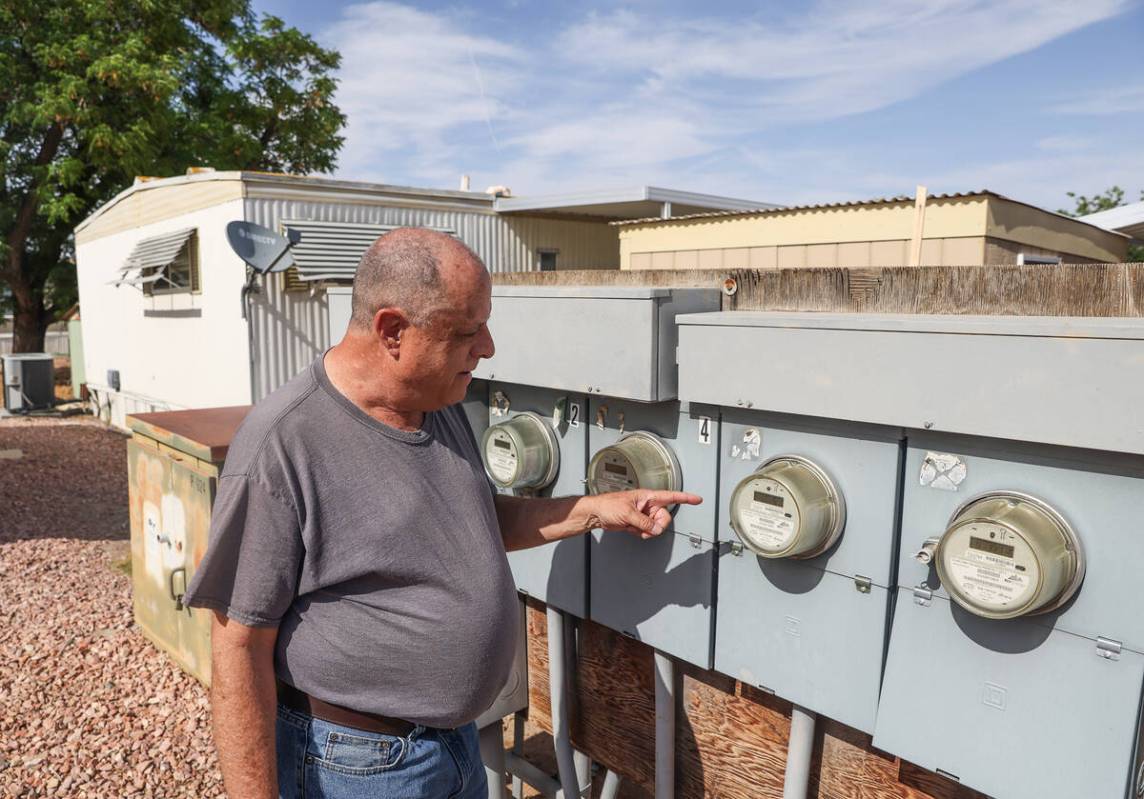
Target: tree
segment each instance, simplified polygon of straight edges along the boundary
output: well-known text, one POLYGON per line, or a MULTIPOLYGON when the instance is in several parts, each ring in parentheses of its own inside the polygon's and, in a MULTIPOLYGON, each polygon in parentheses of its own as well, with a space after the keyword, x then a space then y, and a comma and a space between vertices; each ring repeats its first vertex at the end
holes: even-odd
MULTIPOLYGON (((1103 192, 1092 196, 1079 195, 1074 192, 1066 192, 1067 196, 1075 202, 1075 210, 1058 209, 1058 213, 1074 218, 1118 207, 1125 204, 1125 192, 1120 186, 1113 186, 1103 192)), ((1134 244, 1129 244, 1127 256, 1127 262, 1144 262, 1144 246, 1134 244)), ((1144 189, 1140 193, 1140 200, 1144 202, 1144 189)))
POLYGON ((345 117, 332 102, 340 56, 273 16, 255 17, 247 0, 0 0, 0 302, 10 303, 15 316, 15 351, 42 350, 46 326, 65 310, 76 295, 71 228, 140 174, 178 174, 193 165, 300 173, 331 171, 341 144, 345 117))

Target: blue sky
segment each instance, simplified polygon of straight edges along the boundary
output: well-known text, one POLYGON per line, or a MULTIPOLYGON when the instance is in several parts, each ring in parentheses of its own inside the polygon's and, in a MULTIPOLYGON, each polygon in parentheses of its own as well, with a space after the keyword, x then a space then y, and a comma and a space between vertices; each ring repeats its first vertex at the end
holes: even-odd
POLYGON ((624 5, 491 0, 482 3, 316 2, 255 0, 256 9, 280 16, 343 53, 338 102, 349 118, 338 177, 455 189, 461 174, 471 174, 473 189, 506 184, 519 196, 647 184, 781 203, 823 202, 912 193, 919 182, 935 193, 988 189, 1055 210, 1069 205, 1066 190, 1090 194, 1119 183, 1135 201, 1144 187, 1144 0, 910 0, 743 3, 630 2, 624 5))

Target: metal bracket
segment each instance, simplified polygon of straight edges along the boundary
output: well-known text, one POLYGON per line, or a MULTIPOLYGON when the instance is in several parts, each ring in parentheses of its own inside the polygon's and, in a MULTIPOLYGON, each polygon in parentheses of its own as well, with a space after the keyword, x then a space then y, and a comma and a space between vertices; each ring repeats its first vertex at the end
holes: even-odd
POLYGON ((1106 659, 1116 661, 1120 659, 1122 648, 1122 642, 1100 636, 1096 638, 1096 649, 1099 656, 1106 659))
POLYGON ((697 549, 702 547, 702 540, 700 536, 694 535, 689 535, 689 541, 692 547, 697 549))
POLYGON ((915 604, 926 608, 931 605, 933 597, 933 591, 923 585, 919 585, 912 588, 915 604))
POLYGON ((732 555, 737 557, 742 556, 744 549, 744 545, 740 542, 730 542, 730 551, 732 555))
POLYGON ((856 590, 861 593, 866 594, 871 593, 872 583, 872 579, 861 575, 854 575, 854 581, 856 590))

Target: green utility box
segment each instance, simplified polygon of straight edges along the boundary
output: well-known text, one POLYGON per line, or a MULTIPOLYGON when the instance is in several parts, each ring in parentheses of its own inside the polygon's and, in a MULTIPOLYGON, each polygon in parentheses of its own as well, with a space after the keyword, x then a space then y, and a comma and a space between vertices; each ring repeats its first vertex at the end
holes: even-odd
POLYGON ((182 598, 207 547, 211 512, 217 481, 230 442, 250 406, 231 407, 143 414, 126 417, 133 436, 128 445, 128 461, 134 619, 145 635, 195 678, 210 685, 210 611, 183 606, 182 598))

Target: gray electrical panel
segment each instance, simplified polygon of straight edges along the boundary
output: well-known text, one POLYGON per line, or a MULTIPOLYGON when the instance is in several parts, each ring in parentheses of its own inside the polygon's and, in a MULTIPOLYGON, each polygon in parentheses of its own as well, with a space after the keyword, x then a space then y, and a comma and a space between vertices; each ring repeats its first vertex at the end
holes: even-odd
POLYGON ((896 540, 898 484, 904 447, 901 430, 724 407, 719 469, 719 538, 732 544, 723 548, 719 563, 714 667, 717 671, 763 688, 811 710, 868 733, 874 729, 889 617, 896 540), (762 490, 779 484, 761 478, 768 464, 780 464, 791 457, 821 471, 839 496, 832 502, 844 516, 839 536, 820 554, 803 557, 758 554, 742 542, 735 529, 752 525, 761 536, 781 537, 783 531, 811 525, 811 497, 780 498, 762 490))
MULTIPOLYGON (((591 536, 590 619, 637 639, 658 650, 704 668, 711 667, 716 540, 716 467, 719 444, 717 409, 710 406, 680 404, 676 402, 644 403, 593 395, 588 404, 588 452, 593 456, 622 441, 625 435, 653 436, 677 462, 678 489, 705 497, 703 505, 678 507, 671 526, 656 538, 644 539, 628 533, 593 531, 591 536)), ((620 490, 628 476, 613 469, 617 464, 608 462, 597 465, 601 479, 618 479, 601 487, 620 490)))
POLYGON ((1001 799, 1060 797, 1137 797, 1144 794, 1139 731, 1144 680, 1144 594, 1140 590, 1139 566, 1144 562, 1144 465, 1138 457, 921 433, 911 436, 905 467, 903 518, 896 610, 873 744, 1001 799), (982 612, 1000 611, 1023 593, 1049 582, 1050 559, 1042 552, 1024 566, 1014 550, 1026 545, 1010 529, 1026 534, 1035 514, 1020 515, 1025 507, 1047 509, 1070 531, 1066 562, 1073 564, 1074 583, 1065 582, 1064 604, 1050 612, 1006 618, 984 618, 982 612), (944 551, 956 529, 967 527, 971 535, 966 548, 944 551), (939 562, 958 586, 958 602, 936 574, 939 562), (995 525, 995 516, 1018 514, 995 525), (965 515, 965 507, 986 509, 965 515))
MULTIPOLYGON (((587 441, 587 425, 583 422, 587 401, 585 395, 531 386, 493 382, 488 385, 488 400, 484 410, 487 427, 505 423, 527 414, 551 430, 555 438, 557 454, 556 474, 552 482, 540 488, 523 490, 499 487, 501 493, 543 497, 583 495, 587 441)), ((542 546, 509 552, 508 557, 518 588, 521 592, 582 618, 587 616, 587 586, 588 536, 578 536, 542 546)), ((493 452, 497 442, 490 437, 484 448, 493 452)), ((487 465, 489 461, 488 453, 482 453, 487 465)))
POLYGON ((717 290, 631 287, 573 287, 493 286, 493 314, 488 324, 496 345, 496 355, 480 364, 475 373, 480 378, 652 402, 676 398, 676 314, 718 310, 721 296, 717 290))

